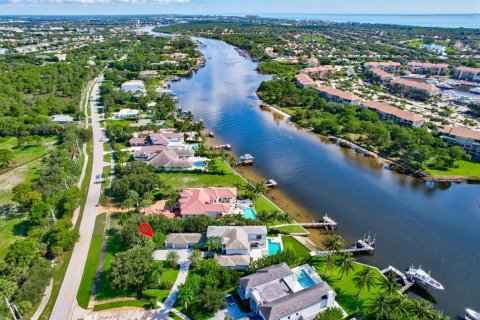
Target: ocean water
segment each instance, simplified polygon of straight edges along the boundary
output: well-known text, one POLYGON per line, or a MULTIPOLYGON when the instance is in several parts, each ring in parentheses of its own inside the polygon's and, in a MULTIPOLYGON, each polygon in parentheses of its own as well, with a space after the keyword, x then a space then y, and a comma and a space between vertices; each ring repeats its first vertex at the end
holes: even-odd
POLYGON ((299 20, 325 20, 344 23, 349 22, 367 23, 376 24, 389 24, 415 26, 430 27, 455 28, 480 28, 480 13, 476 14, 259 14, 259 16, 267 18, 277 18, 299 20))

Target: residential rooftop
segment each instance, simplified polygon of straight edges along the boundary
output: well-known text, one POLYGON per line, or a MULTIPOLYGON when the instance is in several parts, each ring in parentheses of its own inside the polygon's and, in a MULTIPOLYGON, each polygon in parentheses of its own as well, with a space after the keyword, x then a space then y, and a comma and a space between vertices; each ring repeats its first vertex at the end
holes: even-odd
POLYGON ((380 112, 390 114, 395 116, 399 118, 414 122, 419 121, 425 120, 426 119, 419 115, 412 112, 403 110, 385 103, 377 101, 366 101, 361 104, 369 108, 371 108, 380 111, 380 112))

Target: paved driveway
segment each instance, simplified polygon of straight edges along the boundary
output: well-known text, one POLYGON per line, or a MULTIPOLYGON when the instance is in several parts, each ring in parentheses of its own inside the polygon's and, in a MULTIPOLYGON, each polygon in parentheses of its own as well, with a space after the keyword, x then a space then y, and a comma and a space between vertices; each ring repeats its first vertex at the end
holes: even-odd
POLYGON ((222 320, 226 319, 227 316, 232 318, 236 320, 241 319, 249 319, 248 314, 241 311, 237 303, 236 303, 232 306, 228 305, 227 308, 225 308, 217 312, 214 317, 213 317, 209 320, 222 320))
POLYGON ((176 251, 179 255, 180 256, 179 263, 187 261, 192 250, 190 249, 171 249, 169 250, 155 250, 153 254, 155 260, 159 260, 163 261, 168 259, 166 257, 169 251, 176 251))

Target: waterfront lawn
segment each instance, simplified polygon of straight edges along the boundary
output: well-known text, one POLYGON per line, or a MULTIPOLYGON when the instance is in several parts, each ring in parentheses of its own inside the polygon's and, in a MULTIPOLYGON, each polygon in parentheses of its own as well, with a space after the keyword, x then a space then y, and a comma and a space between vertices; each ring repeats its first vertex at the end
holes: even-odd
POLYGON ((310 255, 309 254, 311 250, 297 240, 292 236, 283 236, 281 237, 284 250, 289 250, 293 251, 296 255, 303 257, 303 256, 310 255))
POLYGON ((96 217, 95 225, 89 250, 85 267, 79 289, 77 295, 77 301, 82 308, 87 309, 96 276, 96 272, 100 256, 101 249, 104 232, 106 214, 104 213, 96 217))
POLYGON ((302 226, 296 225, 290 225, 288 226, 282 226, 275 229, 279 231, 279 232, 287 234, 296 233, 308 233, 302 226))
MULTIPOLYGON (((283 211, 276 206, 268 199, 264 196, 261 196, 254 202, 255 208, 256 211, 259 212, 263 211, 270 212, 276 210, 278 210, 283 211)), ((273 222, 269 225, 281 224, 279 223, 273 222)))
POLYGON ((3 239, 0 243, 0 259, 2 259, 6 253, 9 245, 16 241, 16 240, 25 236, 28 229, 28 220, 26 216, 20 215, 7 215, 3 216, 0 216, 0 239, 3 239))
POLYGON ((428 169, 427 172, 434 175, 445 176, 480 176, 480 161, 476 160, 471 160, 467 161, 459 160, 458 162, 457 160, 458 168, 451 168, 447 170, 442 170, 428 169))
MULTIPOLYGON (((356 297, 358 290, 355 286, 353 280, 355 273, 359 272, 364 266, 363 264, 355 263, 354 268, 350 273, 342 275, 344 276, 340 280, 341 273, 338 265, 324 275, 325 271, 324 257, 314 256, 309 263, 315 268, 320 277, 326 281, 335 291, 337 295, 336 298, 337 302, 343 307, 348 314, 351 314, 359 310, 362 311, 366 310, 369 302, 377 293, 381 291, 379 285, 373 286, 370 291, 363 289, 360 293, 358 297, 356 297)), ((378 269, 371 267, 374 273, 376 284, 380 282, 383 276, 378 269)))

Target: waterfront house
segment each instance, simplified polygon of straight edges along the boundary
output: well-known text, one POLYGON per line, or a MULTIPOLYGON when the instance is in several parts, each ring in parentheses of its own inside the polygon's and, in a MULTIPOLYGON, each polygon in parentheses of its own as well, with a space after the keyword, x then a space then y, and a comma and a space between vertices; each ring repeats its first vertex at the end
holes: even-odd
POLYGON ((307 67, 311 68, 313 67, 317 67, 318 65, 318 59, 315 57, 311 57, 307 59, 307 67))
POLYGON ((159 73, 155 70, 144 70, 139 73, 140 78, 141 77, 146 77, 155 76, 159 73))
POLYGON ((135 152, 133 156, 136 161, 143 161, 157 169, 160 168, 164 169, 166 171, 178 171, 201 170, 205 170, 207 165, 207 160, 197 162, 196 164, 193 151, 183 149, 173 150, 151 151, 151 152, 144 149, 139 151, 135 152))
POLYGON ((398 78, 390 82, 392 90, 399 93, 411 98, 421 100, 425 100, 428 98, 433 97, 439 94, 440 90, 436 87, 432 85, 420 82, 398 78))
POLYGON ((393 62, 389 61, 387 62, 368 62, 364 63, 364 68, 368 70, 369 69, 376 68, 391 73, 396 73, 400 72, 401 64, 397 62, 393 62))
POLYGON ((460 66, 455 69, 454 77, 458 79, 464 80, 475 81, 480 81, 480 68, 474 68, 470 67, 460 66))
POLYGON ((215 187, 208 188, 189 188, 185 189, 180 193, 176 207, 180 212, 181 218, 187 218, 199 215, 207 215, 213 218, 218 218, 229 213, 233 213, 236 205, 237 192, 237 188, 215 187))
POLYGON ((139 80, 131 80, 126 82, 121 85, 121 91, 130 93, 137 97, 139 96, 146 95, 147 92, 144 84, 143 81, 139 80))
POLYGON ((408 63, 408 69, 411 73, 418 74, 444 75, 447 71, 449 67, 449 65, 444 63, 434 63, 414 62, 414 61, 408 63))
POLYGON ((301 70, 300 71, 301 74, 305 74, 313 79, 322 79, 326 78, 329 74, 334 74, 336 71, 335 67, 334 67, 330 65, 324 65, 326 66, 321 66, 315 67, 305 68, 301 70))
POLYGON ((349 105, 358 105, 362 102, 362 98, 352 93, 343 91, 329 86, 321 86, 316 89, 321 97, 325 99, 330 102, 334 102, 349 105))
POLYGON ((443 132, 442 139, 452 146, 458 146, 465 150, 472 158, 476 159, 480 159, 480 131, 478 131, 462 127, 449 127, 444 128, 443 132))
POLYGON ((316 86, 316 82, 306 74, 300 73, 295 76, 295 81, 297 85, 298 86, 302 88, 313 88, 316 86))
POLYGON ((335 291, 324 281, 320 277, 310 265, 306 264, 290 269, 287 264, 283 263, 259 269, 256 273, 240 278, 240 284, 237 290, 241 299, 249 303, 251 310, 259 319, 270 320, 278 320, 282 319, 297 320, 312 320, 316 318, 318 314, 335 305, 335 291))
POLYGON ((385 71, 381 69, 377 68, 370 68, 372 69, 367 69, 368 73, 367 74, 372 78, 375 80, 382 82, 390 81, 394 78, 392 74, 385 71))
POLYGON ((140 111, 137 109, 124 108, 115 114, 114 118, 118 120, 123 119, 137 119, 140 111))
POLYGON ((205 241, 205 237, 200 233, 170 233, 165 237, 164 245, 165 249, 192 249, 198 246, 201 246, 205 241))
POLYGON ((207 238, 217 239, 221 246, 221 254, 215 255, 215 259, 222 267, 240 270, 246 270, 249 268, 250 260, 250 251, 252 247, 258 248, 262 248, 266 246, 266 242, 267 230, 266 226, 209 226, 207 230, 207 238))
POLYGON ((388 104, 376 101, 366 101, 362 103, 362 107, 368 109, 377 113, 381 121, 385 121, 392 120, 393 122, 402 126, 411 127, 419 127, 425 122, 425 118, 417 114, 397 108, 388 104))
POLYGON ((67 115, 63 115, 59 114, 60 115, 54 115, 50 117, 51 121, 56 123, 63 124, 68 124, 73 122, 74 121, 73 117, 67 115))

